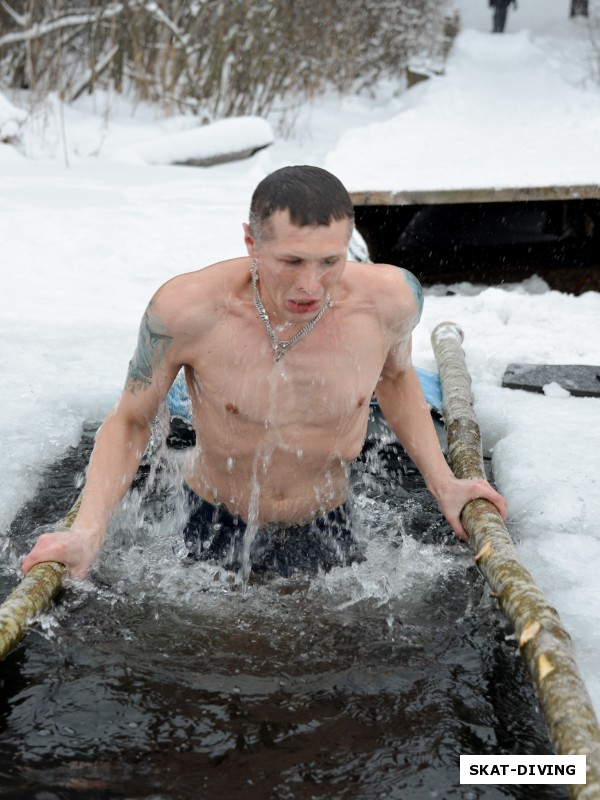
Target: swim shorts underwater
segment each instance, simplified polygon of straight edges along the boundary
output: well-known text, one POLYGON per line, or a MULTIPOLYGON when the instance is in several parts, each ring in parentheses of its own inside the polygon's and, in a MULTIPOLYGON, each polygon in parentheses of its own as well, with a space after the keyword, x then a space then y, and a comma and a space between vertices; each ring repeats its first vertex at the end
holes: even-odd
POLYGON ((189 508, 189 517, 183 533, 189 559, 215 562, 230 570, 239 571, 246 556, 254 573, 289 577, 295 573, 316 573, 320 571, 328 572, 333 566, 344 566, 365 560, 363 549, 352 532, 350 510, 347 502, 309 523, 284 527, 276 523, 259 528, 252 542, 245 542, 247 526, 243 520, 230 514, 225 506, 208 503, 185 486, 189 508))

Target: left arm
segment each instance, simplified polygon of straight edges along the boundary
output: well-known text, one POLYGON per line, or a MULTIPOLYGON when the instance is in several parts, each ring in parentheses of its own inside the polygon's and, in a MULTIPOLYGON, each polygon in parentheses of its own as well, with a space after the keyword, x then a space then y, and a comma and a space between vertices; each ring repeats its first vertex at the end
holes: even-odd
POLYGON ((468 537, 460 521, 461 512, 465 505, 472 500, 480 497, 488 500, 495 505, 504 520, 506 516, 506 500, 485 480, 464 480, 456 478, 445 460, 418 377, 411 363, 411 348, 412 330, 420 315, 420 288, 414 276, 404 272, 405 289, 400 288, 400 307, 395 309, 404 318, 394 327, 392 344, 376 389, 376 396, 382 411, 391 429, 421 473, 429 490, 435 498, 441 511, 457 536, 466 541, 468 537))

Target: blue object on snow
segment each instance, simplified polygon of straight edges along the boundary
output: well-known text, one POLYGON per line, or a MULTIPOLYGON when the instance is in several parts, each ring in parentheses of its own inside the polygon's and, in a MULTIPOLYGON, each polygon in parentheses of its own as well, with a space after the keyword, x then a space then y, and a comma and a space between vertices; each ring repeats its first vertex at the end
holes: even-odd
POLYGON ((417 367, 415 369, 425 396, 426 401, 430 405, 432 409, 441 414, 443 398, 439 376, 437 373, 422 369, 417 367))
MULTIPOLYGON (((439 376, 437 373, 415 367, 415 371, 419 379, 420 384, 424 394, 426 401, 432 410, 441 415, 443 399, 439 376)), ((370 405, 373 407, 378 407, 377 401, 373 399, 370 405)))
MULTIPOLYGON (((168 393, 167 402, 171 417, 178 417, 191 424, 191 402, 187 390, 183 370, 181 370, 168 393)), ((441 414, 442 408, 442 392, 438 374, 421 368, 415 368, 418 377, 427 402, 434 411, 441 414)), ((371 405, 377 405, 375 400, 371 405)))

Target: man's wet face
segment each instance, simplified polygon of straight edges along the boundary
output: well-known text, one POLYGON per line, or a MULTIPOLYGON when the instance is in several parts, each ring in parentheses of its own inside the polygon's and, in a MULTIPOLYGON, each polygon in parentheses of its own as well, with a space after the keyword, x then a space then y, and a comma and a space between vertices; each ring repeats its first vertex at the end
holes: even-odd
POLYGON ((303 322, 315 315, 326 300, 327 294, 335 286, 345 267, 351 228, 350 219, 334 220, 328 225, 310 226, 298 226, 291 223, 288 211, 276 211, 268 222, 268 237, 262 237, 260 243, 252 242, 248 249, 250 255, 257 263, 261 295, 268 312, 278 316, 280 321, 303 322))

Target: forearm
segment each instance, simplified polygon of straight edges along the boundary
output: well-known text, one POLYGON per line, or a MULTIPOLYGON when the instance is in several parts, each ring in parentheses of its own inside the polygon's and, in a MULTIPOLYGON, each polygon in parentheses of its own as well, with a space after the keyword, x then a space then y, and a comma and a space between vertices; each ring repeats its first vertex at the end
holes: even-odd
POLYGON ((89 465, 80 508, 71 529, 87 536, 92 544, 99 548, 103 543, 111 514, 118 505, 130 486, 135 476, 149 439, 151 430, 150 426, 131 422, 120 415, 117 410, 111 413, 99 429, 89 465))
POLYGON ((25 574, 37 563, 45 561, 54 561, 64 564, 72 575, 84 577, 94 561, 104 541, 110 516, 128 489, 135 475, 150 435, 150 426, 130 422, 116 411, 109 416, 99 431, 90 462, 87 478, 79 511, 69 530, 58 530, 53 533, 42 534, 33 548, 22 561, 22 569, 25 574))
POLYGON ((390 427, 425 479, 428 488, 435 498, 439 507, 458 537, 468 539, 460 519, 461 512, 467 502, 479 497, 485 498, 495 505, 502 517, 506 518, 507 508, 505 499, 485 480, 460 480, 454 476, 443 455, 428 408, 415 371, 411 368, 396 375, 393 381, 381 381, 377 393, 378 400, 390 427))

